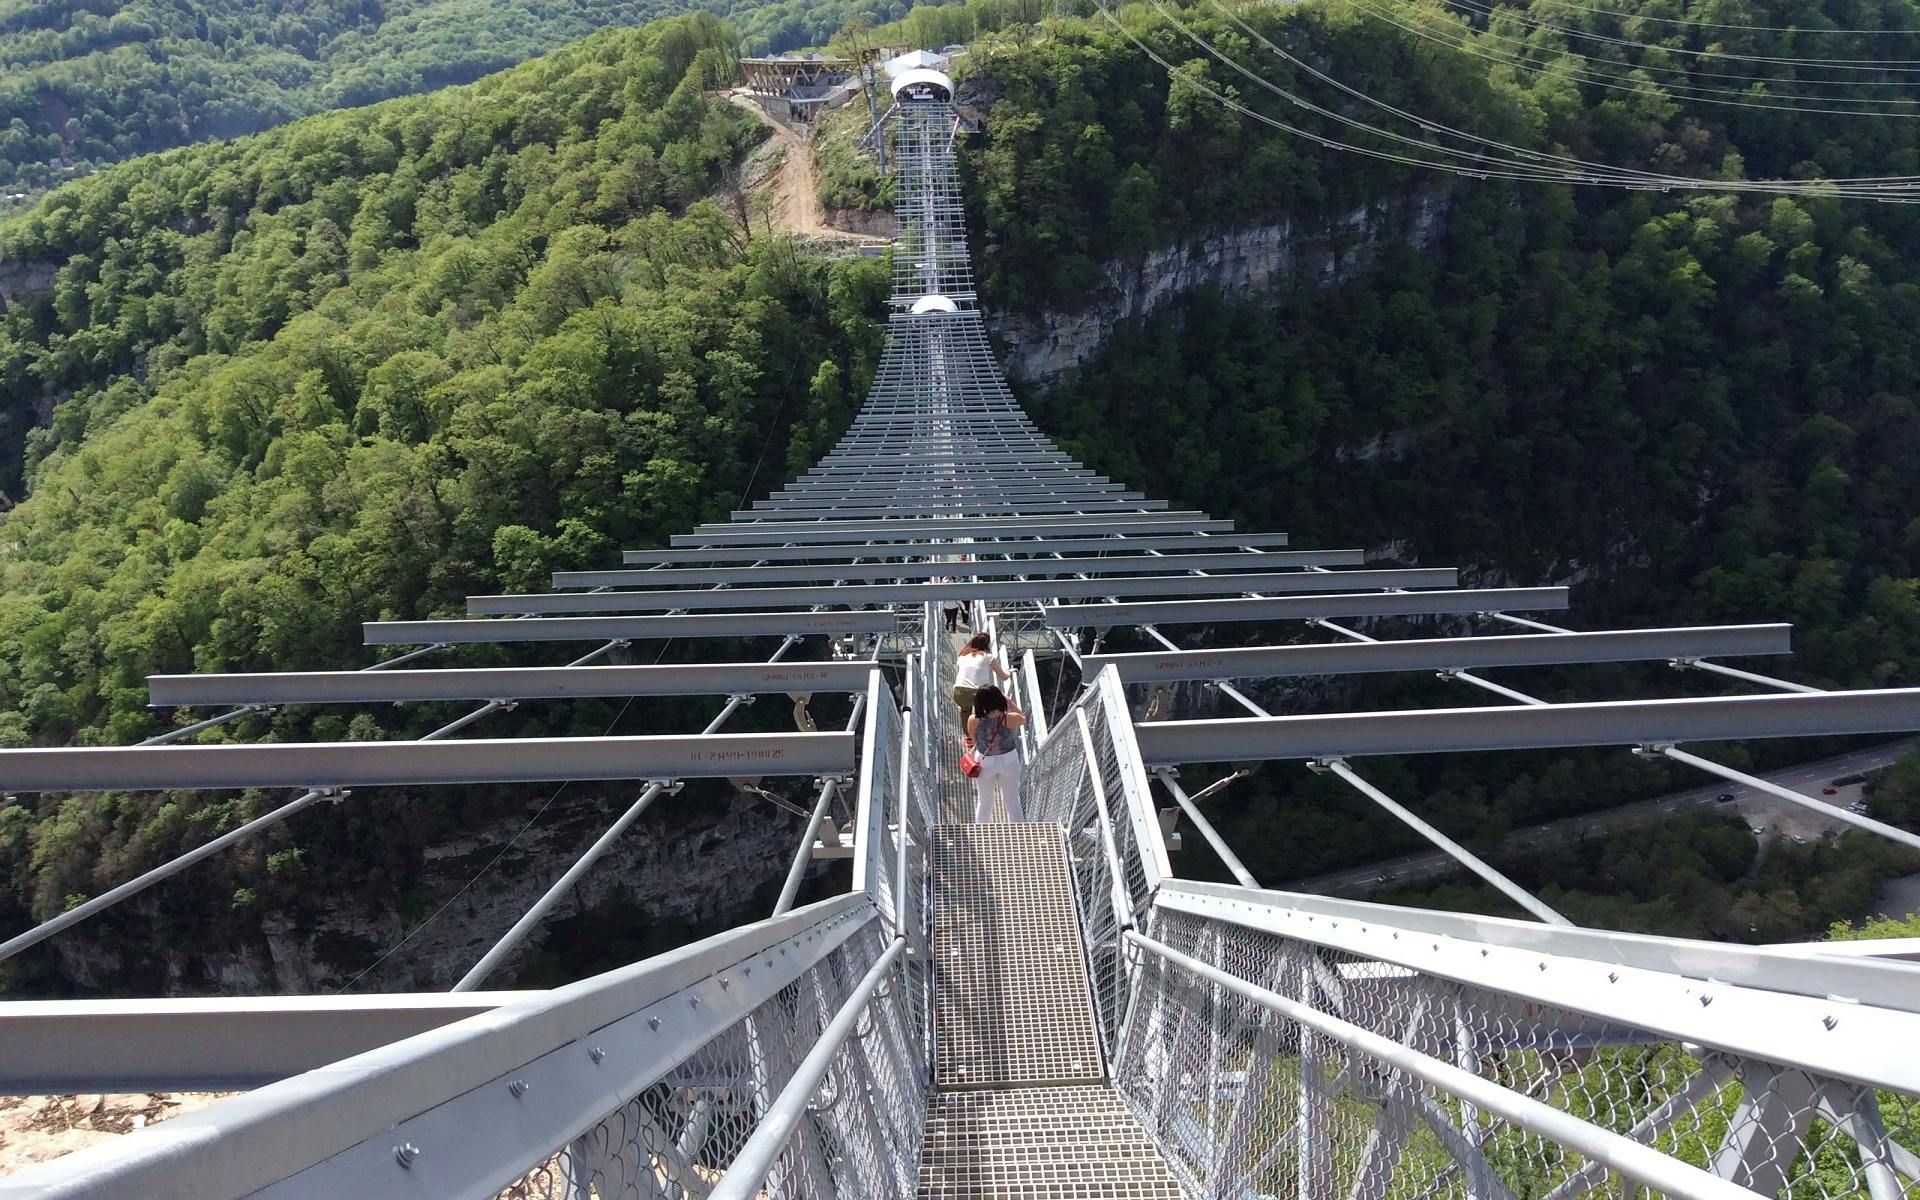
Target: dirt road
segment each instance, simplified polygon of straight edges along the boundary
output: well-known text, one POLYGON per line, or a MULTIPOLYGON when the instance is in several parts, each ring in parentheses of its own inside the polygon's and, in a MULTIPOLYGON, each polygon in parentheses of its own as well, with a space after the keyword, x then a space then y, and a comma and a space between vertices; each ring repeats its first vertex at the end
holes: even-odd
POLYGON ((785 123, 775 120, 744 94, 738 91, 728 94, 731 101, 753 115, 773 132, 769 145, 777 148, 781 159, 770 175, 748 181, 755 192, 765 190, 770 196, 769 216, 776 229, 809 238, 829 238, 858 243, 882 243, 886 240, 848 232, 828 225, 818 198, 818 180, 811 148, 805 135, 785 123))

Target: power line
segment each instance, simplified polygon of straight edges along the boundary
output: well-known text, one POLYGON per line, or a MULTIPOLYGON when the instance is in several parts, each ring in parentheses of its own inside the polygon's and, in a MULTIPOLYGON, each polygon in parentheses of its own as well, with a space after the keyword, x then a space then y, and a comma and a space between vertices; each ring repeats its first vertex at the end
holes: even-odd
MULTIPOLYGON (((1316 78, 1355 98, 1420 127, 1423 131, 1451 136, 1486 146, 1507 151, 1529 160, 1557 163, 1583 172, 1612 173, 1633 181, 1658 185, 1686 178, 1668 174, 1614 166, 1535 150, 1475 134, 1391 105, 1347 84, 1276 44, 1235 13, 1223 0, 1212 0, 1214 6, 1243 32, 1266 49, 1316 78)), ((1839 178, 1823 181, 1835 184, 1866 184, 1920 183, 1920 177, 1909 176, 1839 178)), ((1255 73, 1229 62, 1252 79, 1298 103, 1297 99, 1255 73)), ((1198 36, 1189 31, 1188 36, 1199 42, 1198 36)))
MULTIPOLYGON (((1484 169, 1356 144, 1305 129, 1258 111, 1181 71, 1124 25, 1105 3, 1099 3, 1100 12, 1128 41, 1182 84, 1190 86, 1229 109, 1287 133, 1314 141, 1327 148, 1343 150, 1384 161, 1441 170, 1474 179, 1500 178, 1585 186, 1611 186, 1637 190, 1681 190, 1792 195, 1842 195, 1904 203, 1917 198, 1903 180, 1887 179, 1849 186, 1823 180, 1724 181, 1660 175, 1624 177, 1621 169, 1592 165, 1580 172, 1557 167, 1537 153, 1526 152, 1533 161, 1514 161, 1421 142, 1318 108, 1319 112, 1345 123, 1429 152, 1474 158, 1485 163, 1484 169)), ((1188 37, 1204 48, 1208 45, 1189 31, 1188 37)))
MULTIPOLYGON (((1908 118, 1920 116, 1920 112, 1872 111, 1867 109, 1810 107, 1793 103, 1765 103, 1755 99, 1734 100, 1713 98, 1717 96, 1754 96, 1752 91, 1631 79, 1631 71, 1672 70, 1667 68, 1631 67, 1627 76, 1560 65, 1542 66, 1515 52, 1489 49, 1481 43, 1507 41, 1526 46, 1525 42, 1491 33, 1477 35, 1462 25, 1453 25, 1462 40, 1454 41, 1398 19, 1392 12, 1360 0, 1352 0, 1358 10, 1422 38, 1536 75, 1560 70, 1570 78, 1595 86, 1642 95, 1687 99, 1696 103, 1812 114, 1908 118)), ((1793 96, 1780 98, 1869 105, 1917 102, 1908 100, 1879 101, 1847 97, 1793 96)), ((1562 58, 1604 65, 1617 65, 1561 49, 1562 58)), ((1435 16, 1451 21, 1449 15, 1436 12, 1435 16)))
MULTIPOLYGON (((1675 55, 1860 72, 1889 71, 1906 74, 1920 72, 1919 59, 1816 59, 1744 54, 1686 47, 1672 47, 1578 29, 1532 18, 1517 7, 1496 4, 1491 0, 1444 0, 1486 17, 1509 17, 1529 26, 1577 38, 1648 51, 1675 55)), ((1852 86, 1911 86, 1906 82, 1883 81, 1860 81, 1852 86)), ((1769 76, 1714 75, 1726 79, 1758 79, 1771 82, 1785 82, 1769 76)), ((1817 82, 1845 83, 1844 79, 1817 82)))
POLYGON ((1576 4, 1568 0, 1559 0, 1561 6, 1580 12, 1611 16, 1621 19, 1653 22, 1687 27, 1747 32, 1791 33, 1801 35, 1897 36, 1920 36, 1920 29, 1810 28, 1795 26, 1750 25, 1693 20, 1689 18, 1671 18, 1636 12, 1626 12, 1597 6, 1576 4))

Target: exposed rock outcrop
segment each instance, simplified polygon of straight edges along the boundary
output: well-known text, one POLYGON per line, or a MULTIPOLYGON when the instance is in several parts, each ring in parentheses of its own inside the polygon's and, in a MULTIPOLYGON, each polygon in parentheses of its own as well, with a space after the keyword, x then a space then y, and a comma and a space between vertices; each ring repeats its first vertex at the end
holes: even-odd
POLYGON ((1421 191, 1392 201, 1359 207, 1331 222, 1312 224, 1292 219, 1209 234, 1129 260, 1107 263, 1101 285, 1089 293, 1084 304, 1071 310, 989 316, 990 327, 1004 347, 1007 370, 1014 379, 1048 388, 1067 371, 1090 360, 1109 342, 1118 327, 1149 316, 1198 288, 1209 285, 1229 294, 1246 294, 1286 286, 1327 287, 1351 280, 1375 264, 1386 247, 1398 242, 1424 249, 1443 234, 1451 200, 1445 191, 1421 191))
MULTIPOLYGON (((206 941, 144 948, 159 959, 168 992, 246 994, 327 992, 349 981, 370 958, 410 938, 367 979, 360 990, 445 990, 462 976, 619 812, 608 804, 583 797, 528 831, 512 852, 430 922, 421 912, 374 911, 353 896, 323 899, 311 920, 270 913, 261 920, 259 936, 224 945, 206 941)), ((638 907, 648 920, 698 927, 727 925, 767 915, 750 908, 756 884, 783 878, 796 841, 795 821, 761 801, 735 795, 722 819, 682 832, 664 832, 657 812, 635 824, 554 908, 543 928, 596 908, 617 895, 638 907)), ((437 906, 453 896, 526 821, 520 815, 426 849, 422 892, 437 906)), ((128 969, 127 952, 108 940, 71 936, 48 942, 71 988, 112 991, 128 969)), ((506 985, 543 940, 538 931, 503 963, 494 984, 506 985)))

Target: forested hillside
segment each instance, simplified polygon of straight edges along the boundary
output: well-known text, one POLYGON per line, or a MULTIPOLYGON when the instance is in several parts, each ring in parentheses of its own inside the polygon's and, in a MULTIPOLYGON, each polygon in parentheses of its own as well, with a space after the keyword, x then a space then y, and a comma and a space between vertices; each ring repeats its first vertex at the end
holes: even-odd
MULTIPOLYGON (((32 434, 32 494, 5 516, 0 556, 0 744, 135 741, 160 727, 142 705, 146 672, 335 665, 361 657, 357 621, 443 610, 463 594, 538 585, 552 566, 586 563, 719 515, 777 475, 794 438, 807 458, 843 423, 878 350, 884 263, 810 260, 705 202, 764 128, 701 89, 720 78, 733 32, 702 15, 604 35, 469 88, 308 119, 255 138, 141 158, 71 185, 0 231, 0 260, 54 270, 51 286, 0 315, 0 370, 8 395, 60 400, 52 425, 32 434)), ((0 807, 0 926, 17 927, 193 844, 266 797, 144 797, 0 807)), ((366 716, 306 712, 235 730, 235 736, 380 736, 366 716)), ((603 732, 611 710, 516 716, 537 726, 603 732)), ((354 838, 379 838, 375 823, 350 833, 328 872, 388 870, 356 856, 354 838)), ((381 715, 389 730, 436 713, 381 715)), ((462 827, 459 811, 440 809, 441 829, 462 827)))
POLYGON ((902 0, 843 0, 832 4, 768 3, 746 0, 307 0, 8 0, 0 3, 0 195, 51 186, 128 157, 199 141, 258 132, 299 116, 472 81, 604 28, 639 25, 658 17, 703 7, 737 17, 748 53, 768 53, 822 43, 854 14, 885 22, 907 12, 902 0))
MULTIPOLYGON (((1920 681, 1920 364, 1908 333, 1920 319, 1920 223, 1911 207, 1836 200, 1706 196, 1473 181, 1335 153, 1264 128, 1169 80, 1110 24, 1065 24, 1036 44, 977 48, 962 92, 991 102, 987 131, 965 157, 985 289, 995 305, 1043 313, 1042 328, 1111 299, 1165 245, 1226 230, 1286 226, 1292 252, 1324 240, 1331 262, 1360 248, 1370 219, 1395 206, 1439 214, 1439 230, 1422 250, 1389 240, 1333 280, 1303 271, 1267 295, 1200 294, 1118 332, 1098 360, 1027 402, 1041 424, 1103 473, 1260 528, 1289 529, 1298 545, 1369 545, 1424 564, 1461 564, 1479 582, 1577 583, 1575 626, 1780 619, 1795 622, 1797 657, 1780 671, 1828 687, 1920 681)), ((1308 50, 1387 103, 1455 125, 1638 167, 1763 176, 1912 171, 1915 121, 1728 109, 1576 86, 1563 73, 1492 69, 1474 54, 1449 54, 1354 5, 1335 3, 1237 13, 1274 42, 1308 50)), ((1476 756, 1369 770, 1449 832, 1491 850, 1509 829, 1698 782, 1612 750, 1579 754, 1476 756)), ((1266 770, 1214 802, 1226 834, 1264 880, 1280 881, 1415 848, 1413 834, 1307 773, 1266 770)), ((1150 9, 1129 9, 1129 28, 1193 78, 1332 137, 1339 129, 1293 110, 1195 49, 1150 9)), ((1664 671, 1592 670, 1539 675, 1525 687, 1556 699, 1605 699, 1669 687, 1710 694, 1717 681, 1664 671)), ((1609 901, 1589 914, 1697 931, 1736 894, 1721 881, 1687 890, 1680 914, 1609 901)), ((1243 30, 1203 5, 1182 20, 1273 78, 1306 90, 1313 82, 1253 48, 1243 30)), ((1481 704, 1479 692, 1429 681, 1380 682, 1353 706, 1481 704)), ((1801 2, 1744 6, 1726 19, 1781 26, 1834 24, 1801 2)), ((1911 5, 1851 10, 1846 25, 1912 24, 1911 5)), ((1834 36, 1817 44, 1834 59, 1892 53, 1885 44, 1834 36)), ((1207 644, 1268 641, 1288 631, 1223 626, 1207 644)), ((1594 844, 1575 879, 1607 879, 1615 850, 1594 844)), ((1831 919, 1840 888, 1802 911, 1814 925, 1831 919)), ((1760 754, 1810 754, 1812 747, 1774 743, 1760 754)), ((1882 854, 1874 871, 1912 869, 1882 854)))
MULTIPOLYGON (((1104 269, 1194 232, 1289 218, 1307 232, 1389 199, 1425 196, 1444 212, 1444 233, 1424 252, 1389 245, 1379 266, 1337 283, 1303 279, 1269 297, 1201 296, 1120 339, 1100 363, 1037 403, 1036 416, 1108 474, 1320 544, 1338 539, 1404 543, 1423 561, 1457 561, 1532 583, 1603 571, 1588 611, 1715 620, 1778 616, 1802 625, 1800 673, 1818 682, 1863 684, 1920 677, 1919 524, 1920 364, 1907 333, 1920 319, 1920 222, 1909 205, 1472 183, 1327 152, 1255 127, 1187 89, 1174 88, 1116 32, 1091 26, 1031 47, 975 56, 997 97, 988 135, 969 157, 987 284, 1004 305, 1068 309, 1101 291, 1104 269)), ((1477 128, 1536 125, 1558 145, 1592 146, 1620 134, 1617 98, 1581 106, 1552 77, 1507 75, 1444 56, 1341 4, 1258 17, 1274 36, 1320 46, 1392 104, 1477 128)), ((1755 177, 1814 161, 1897 170, 1913 156, 1915 124, 1804 116, 1767 124, 1752 147, 1712 113, 1672 104, 1640 110, 1616 158, 1639 165, 1688 144, 1701 165, 1742 159, 1755 177)), ((1756 7, 1757 18, 1792 23, 1798 4, 1756 7)), ((1233 34, 1198 14, 1190 20, 1224 42, 1233 34)))
MULTIPOLYGON (((0 536, 0 742, 129 742, 158 730, 141 678, 151 671, 290 668, 355 662, 358 619, 431 614, 464 593, 533 586, 553 565, 589 565, 729 508, 825 447, 852 410, 877 350, 885 274, 876 263, 826 263, 745 228, 701 197, 726 192, 756 124, 708 95, 738 37, 705 16, 600 37, 471 87, 307 119, 243 141, 144 157, 64 188, 0 230, 1 492, 21 502, 0 536)), ((1183 65, 1175 83, 1102 19, 1057 19, 976 46, 965 87, 990 120, 963 161, 989 308, 1055 313, 1103 303, 1111 284, 1171 242, 1286 221, 1292 238, 1360 238, 1354 216, 1416 200, 1439 215, 1434 240, 1260 296, 1200 295, 1145 322, 1032 408, 1043 426, 1114 477, 1321 545, 1367 544, 1524 582, 1583 581, 1577 624, 1788 617, 1800 624, 1798 678, 1848 684, 1920 680, 1914 326, 1920 315, 1920 239, 1906 207, 1825 200, 1631 193, 1455 179, 1337 153, 1233 116, 1185 82, 1204 79, 1272 112, 1139 8, 1127 28, 1183 65)), ((1527 143, 1705 175, 1900 172, 1913 156, 1914 125, 1802 113, 1766 120, 1655 96, 1589 94, 1562 74, 1507 72, 1332 0, 1244 14, 1252 29, 1336 64, 1392 102, 1527 143)), ((45 916, 244 817, 258 800, 149 797, 0 808, 4 924, 45 916)), ((1646 793, 1668 778, 1612 752, 1455 763, 1386 779, 1451 831, 1478 836, 1646 793)), ((1217 802, 1231 842, 1271 855, 1256 868, 1274 882, 1392 848, 1397 832, 1271 771, 1217 802)), ((429 714, 285 714, 231 726, 230 736, 404 736, 429 714)), ((358 851, 402 879, 372 824, 335 822, 328 886, 353 890, 358 851)), ((222 866, 266 906, 283 902, 265 858, 222 866)), ((521 727, 599 730, 604 713, 514 714, 521 727)), ((1754 5, 1754 23, 1792 23, 1800 4, 1754 5)), ((1241 34, 1198 10, 1186 18, 1224 45, 1241 34)), ((1473 702, 1429 679, 1437 703, 1473 702)), ((1886 24, 1891 2, 1848 19, 1886 24)))

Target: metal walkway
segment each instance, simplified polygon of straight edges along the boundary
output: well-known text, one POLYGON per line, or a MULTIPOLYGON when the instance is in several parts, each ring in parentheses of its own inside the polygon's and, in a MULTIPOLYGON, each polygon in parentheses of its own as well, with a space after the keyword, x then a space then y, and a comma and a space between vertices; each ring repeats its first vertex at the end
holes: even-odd
POLYGON ((0 1180, 0 1200, 447 1198, 1203 1197, 1226 1200, 1558 1200, 1651 1194, 1697 1200, 1920 1200, 1920 967, 1853 946, 1744 947, 1581 929, 1366 779, 1372 755, 1610 745, 1761 789, 1909 847, 1920 837, 1750 778, 1683 743, 1920 729, 1920 689, 1823 692, 1719 660, 1788 651, 1781 624, 1578 632, 1529 616, 1567 608, 1565 588, 1461 588, 1452 569, 1368 564, 1356 549, 1307 548, 1135 494, 1066 457, 1019 412, 989 352, 963 238, 949 81, 909 71, 891 112, 901 224, 888 341, 869 398, 841 443, 809 473, 745 510, 625 557, 622 568, 560 572, 550 594, 471 597, 465 617, 367 624, 368 646, 410 648, 358 671, 153 678, 153 699, 207 715, 142 747, 0 750, 0 790, 291 788, 250 823, 3 943, 6 959, 322 802, 374 804, 388 785, 627 780, 631 802, 447 993, 0 1004, 0 1086, 16 1093, 248 1088, 244 1095, 0 1180), (783 893, 769 918, 552 991, 491 991, 586 871, 661 798, 693 779, 730 780, 798 834, 783 893), (1181 765, 1325 773, 1418 831, 1512 900, 1525 919, 1457 915, 1265 890, 1195 803, 1181 765), (940 610, 954 600, 987 632, 1021 708, 1025 822, 971 825, 972 795, 954 770, 953 651, 940 610), (268 705, 452 701, 477 707, 416 743, 174 745, 268 705), (623 737, 499 739, 453 735, 516 703, 643 695, 716 696, 711 722, 623 737), (1271 715, 1240 686, 1246 679, 1426 671, 1491 698, 1480 708, 1271 715), (1752 694, 1553 704, 1487 676, 1505 666, 1655 662, 1752 694), (427 668, 470 645, 595 644, 564 666, 427 668), (1234 875, 1232 886, 1179 879, 1168 846, 1177 821, 1234 875), (635 640, 689 638, 714 660, 687 665, 605 665, 635 640), (794 732, 722 732, 756 694, 792 702, 794 732), (1171 700, 1176 683, 1197 681, 1245 716, 1194 720, 1171 700), (846 862, 847 890, 797 908, 808 870, 846 862), (1212 629, 1276 630, 1273 646, 1208 647, 1212 629), (1383 639, 1403 622, 1444 614, 1448 636, 1383 639))
POLYGON ((1064 839, 1059 826, 1043 822, 935 826, 931 875, 933 906, 935 1085, 941 1089, 1095 1083, 1104 1078, 1064 839))

